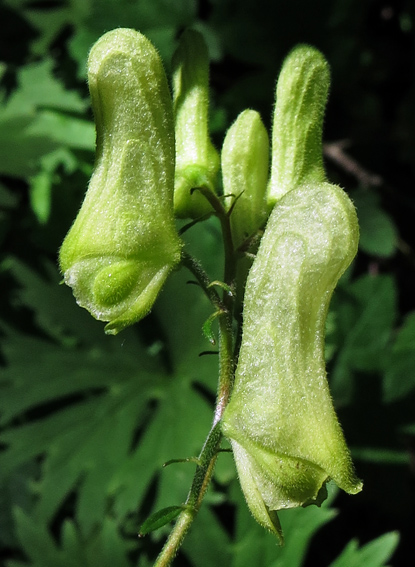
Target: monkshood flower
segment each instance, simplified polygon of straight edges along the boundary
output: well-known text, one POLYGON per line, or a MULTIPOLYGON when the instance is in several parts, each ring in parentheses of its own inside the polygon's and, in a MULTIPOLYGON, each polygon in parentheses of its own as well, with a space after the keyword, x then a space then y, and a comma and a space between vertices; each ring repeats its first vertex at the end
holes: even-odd
POLYGON ((209 57, 207 47, 201 34, 193 30, 187 30, 182 35, 177 49, 173 56, 172 67, 173 104, 175 121, 176 153, 176 166, 174 200, 174 207, 176 216, 182 218, 190 217, 195 219, 213 210, 206 198, 200 192, 191 190, 202 187, 214 193, 220 161, 219 156, 210 139, 208 129, 209 75, 209 57))
POLYGON ((354 494, 361 490, 363 484, 356 478, 349 451, 333 407, 326 376, 324 356, 324 339, 325 321, 330 299, 338 280, 356 254, 358 241, 358 226, 354 206, 342 189, 326 182, 305 184, 290 191, 276 204, 269 219, 256 257, 249 273, 245 293, 243 335, 232 396, 223 418, 223 432, 231 441, 241 486, 252 513, 260 524, 282 537, 276 510, 321 503, 325 496, 325 485, 330 478, 347 493, 354 494))
POLYGON ((267 132, 259 114, 253 110, 244 110, 237 118, 228 130, 222 147, 221 158, 223 185, 224 194, 227 195, 227 206, 231 212, 230 219, 233 243, 236 249, 248 238, 254 234, 266 220, 266 203, 265 196, 268 178, 269 150, 269 142, 267 132))
POLYGON ((284 61, 276 86, 276 99, 273 118, 271 174, 268 189, 268 203, 271 208, 283 195, 297 186, 306 182, 323 182, 326 178, 323 165, 322 144, 322 128, 330 81, 329 66, 323 55, 314 47, 307 45, 298 45, 290 52, 284 61))
POLYGON ((95 168, 82 207, 61 248, 59 261, 65 282, 72 288, 78 303, 90 311, 95 318, 108 322, 106 332, 114 334, 144 317, 150 310, 168 275, 181 259, 181 242, 175 229, 173 207, 175 148, 172 104, 166 77, 160 58, 153 45, 140 33, 127 29, 117 29, 102 36, 91 50, 88 62, 88 79, 97 132, 97 152, 95 168))
POLYGON ((249 109, 241 112, 226 134, 221 153, 222 176, 226 207, 230 216, 230 223, 233 247, 238 251, 235 284, 236 293, 235 300, 235 307, 237 311, 241 311, 244 289, 247 275, 252 263, 252 252, 256 251, 258 243, 257 232, 265 223, 267 216, 266 194, 269 170, 269 140, 267 132, 258 112, 249 109), (246 251, 250 252, 249 256, 246 251))
POLYGON ((233 392, 223 418, 223 432, 230 439, 242 488, 251 511, 259 523, 273 532, 282 540, 282 533, 277 514, 277 510, 320 503, 325 499, 327 481, 332 480, 342 489, 351 494, 359 492, 363 486, 355 475, 350 455, 332 403, 326 376, 324 356, 325 321, 331 296, 338 280, 356 255, 358 242, 358 222, 353 204, 341 189, 326 182, 322 156, 322 125, 329 84, 329 68, 322 54, 312 47, 303 45, 295 48, 285 60, 277 84, 272 136, 272 158, 267 200, 271 213, 257 254, 247 279, 243 312, 243 333, 233 392))

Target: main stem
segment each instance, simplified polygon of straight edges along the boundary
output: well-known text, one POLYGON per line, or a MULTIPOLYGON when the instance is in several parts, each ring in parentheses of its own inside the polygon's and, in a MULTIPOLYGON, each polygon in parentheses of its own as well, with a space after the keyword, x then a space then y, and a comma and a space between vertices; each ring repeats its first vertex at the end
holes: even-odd
POLYGON ((229 399, 233 383, 234 362, 233 353, 233 332, 232 328, 233 314, 233 293, 228 291, 234 289, 234 284, 236 265, 231 233, 229 218, 222 204, 216 196, 207 196, 213 207, 221 223, 225 253, 224 282, 228 290, 224 290, 222 300, 211 284, 208 277, 198 262, 187 253, 183 253, 182 262, 193 274, 212 303, 220 311, 219 320, 219 381, 213 423, 198 459, 198 463, 190 490, 183 510, 180 514, 162 550, 153 567, 168 567, 176 555, 186 534, 200 507, 212 477, 217 456, 222 438, 220 427, 220 421, 229 399))

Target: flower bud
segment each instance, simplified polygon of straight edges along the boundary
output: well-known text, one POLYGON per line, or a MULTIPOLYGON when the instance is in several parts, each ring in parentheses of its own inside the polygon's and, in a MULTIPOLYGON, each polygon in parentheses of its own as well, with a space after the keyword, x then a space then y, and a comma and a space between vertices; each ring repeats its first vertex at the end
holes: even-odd
POLYGON ((306 182, 320 182, 325 180, 322 155, 322 127, 330 80, 328 64, 322 54, 316 49, 307 45, 299 45, 292 50, 284 61, 277 83, 276 98, 272 130, 272 151, 271 174, 268 190, 268 203, 271 208, 283 195, 297 186, 306 182))
POLYGON ((181 37, 179 45, 173 57, 173 103, 175 119, 176 151, 176 167, 174 201, 174 205, 176 216, 183 218, 189 217, 196 218, 212 210, 207 200, 198 191, 190 192, 193 188, 204 187, 214 192, 216 178, 219 167, 219 156, 212 144, 208 132, 208 108, 209 62, 208 51, 202 36, 197 31, 187 30, 181 37))
POLYGON ((235 248, 239 247, 244 241, 255 233, 266 220, 266 209, 265 194, 268 178, 269 145, 268 136, 259 114, 252 110, 245 110, 238 117, 226 134, 221 155, 224 195, 232 195, 227 200, 228 208, 232 207, 230 218, 233 242, 235 248))
POLYGON ((245 295, 243 333, 233 392, 223 418, 223 432, 231 440, 241 484, 252 512, 259 523, 281 536, 275 510, 322 502, 325 484, 331 478, 346 492, 353 494, 361 491, 362 483, 356 478, 348 449, 333 406, 326 377, 324 357, 324 339, 325 321, 329 303, 335 285, 356 254, 358 241, 358 227, 355 209, 347 196, 340 188, 324 182, 305 184, 290 191, 276 204, 270 216, 255 260, 248 276, 245 295))
POLYGON ((81 209, 60 250, 60 265, 66 283, 71 286, 78 303, 89 310, 96 319, 107 321, 106 332, 114 334, 145 316, 151 308, 168 274, 180 262, 181 242, 175 230, 173 211, 174 165, 174 132, 172 106, 166 76, 159 56, 152 44, 140 33, 127 29, 117 29, 102 36, 91 50, 88 62, 88 79, 97 132, 97 150, 96 165, 81 209))

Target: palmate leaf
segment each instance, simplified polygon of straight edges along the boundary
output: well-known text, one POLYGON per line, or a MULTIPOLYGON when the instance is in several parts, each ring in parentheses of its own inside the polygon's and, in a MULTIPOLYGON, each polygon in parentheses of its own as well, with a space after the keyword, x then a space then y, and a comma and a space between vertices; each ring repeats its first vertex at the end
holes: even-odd
POLYGON ((155 474, 160 474, 157 497, 153 507, 154 512, 168 506, 183 504, 195 470, 195 465, 190 463, 174 464, 164 469, 162 465, 173 458, 197 456, 209 429, 212 417, 210 407, 192 387, 188 376, 175 375, 170 378, 160 393, 158 406, 151 417, 136 449, 115 471, 111 484, 112 492, 116 494, 114 505, 114 512, 121 517, 134 510, 134 503, 141 501, 155 474))
MULTIPOLYGON (((18 467, 38 456, 42 456, 41 476, 35 483, 29 479, 37 499, 33 514, 37 522, 46 526, 70 493, 77 493, 75 516, 83 533, 87 534, 94 525, 102 525, 110 501, 113 513, 121 521, 128 513, 136 512, 156 475, 160 475, 159 490, 154 509, 183 503, 194 472, 194 465, 175 465, 162 470, 162 464, 172 458, 196 456, 200 450, 212 419, 210 406, 192 384, 198 377, 195 364, 199 359, 190 339, 187 346, 194 356, 189 357, 182 351, 182 362, 175 372, 166 374, 164 366, 141 347, 132 331, 118 337, 106 337, 101 326, 79 307, 51 273, 49 283, 20 262, 11 259, 6 266, 22 286, 16 305, 25 305, 32 309, 38 326, 55 339, 72 346, 65 347, 50 341, 9 333, 3 342, 3 353, 7 365, 0 382, 1 428, 0 441, 7 447, 0 455, 0 482, 14 473, 18 467), (152 412, 149 408, 149 401, 157 404, 152 412), (140 430, 140 442, 136 444, 135 437, 140 430)), ((217 357, 209 357, 214 379, 217 371, 217 357)), ((178 313, 186 308, 178 305, 178 313)))
POLYGON ((389 257, 393 255, 396 250, 398 239, 398 231, 390 216, 381 207, 379 195, 373 191, 362 190, 353 192, 351 196, 358 212, 360 231, 360 235, 359 248, 366 253, 374 256, 385 257, 389 257))
POLYGON ((52 60, 46 60, 28 65, 20 70, 18 77, 18 87, 6 101, 3 96, 0 106, 0 169, 1 173, 18 177, 23 177, 36 174, 39 160, 44 156, 62 146, 68 148, 93 150, 95 137, 93 124, 84 118, 83 114, 89 105, 88 101, 81 98, 76 91, 65 90, 64 86, 52 73, 53 64, 52 60))
POLYGON ((346 404, 350 402, 353 392, 353 382, 352 375, 353 371, 372 372, 383 371, 386 351, 397 315, 396 296, 396 288, 394 280, 390 277, 385 275, 365 275, 350 283, 344 284, 335 296, 333 306, 337 329, 335 340, 337 345, 341 345, 338 351, 330 374, 332 395, 338 404, 346 404))
MULTIPOLYGON (((117 351, 123 343, 123 351, 133 343, 133 348, 137 349, 136 341, 131 340, 131 333, 119 340, 113 338, 112 340, 103 333, 102 324, 89 315, 87 311, 79 308, 74 300, 72 292, 67 286, 59 285, 62 279, 55 265, 47 262, 44 263, 42 276, 17 259, 10 257, 3 263, 3 269, 8 271, 20 285, 20 292, 14 302, 19 306, 23 305, 29 307, 33 313, 36 324, 48 336, 62 344, 78 342, 89 345, 99 345, 107 351, 117 351)), ((130 354, 137 354, 134 350, 130 354)))
POLYGON ((128 456, 136 428, 142 425, 148 400, 154 396, 163 379, 141 368, 139 358, 134 363, 126 357, 119 359, 98 349, 88 353, 69 351, 35 339, 17 338, 9 340, 5 347, 9 367, 2 375, 2 424, 4 428, 0 438, 7 448, 0 456, 0 479, 4 480, 20 465, 39 455, 44 455, 43 474, 38 487, 37 514, 46 521, 50 519, 71 490, 80 482, 78 513, 86 529, 102 520, 109 483, 120 462, 128 456), (25 416, 31 411, 37 419, 26 419, 23 425, 15 427, 6 425, 25 416))
POLYGON ((413 312, 406 316, 402 326, 397 334, 394 342, 392 346, 391 356, 387 360, 383 383, 383 397, 385 402, 392 402, 401 399, 415 388, 415 315, 413 312))
POLYGON ((282 548, 276 545, 275 535, 267 532, 252 519, 238 486, 235 490, 234 500, 238 503, 236 526, 236 542, 231 567, 275 567, 301 567, 311 539, 318 530, 335 516, 337 512, 329 507, 336 493, 335 487, 329 485, 330 490, 328 498, 321 508, 310 506, 303 508, 298 508, 279 512, 284 534, 285 544, 282 548))
MULTIPOLYGON (((160 322, 166 334, 172 359, 172 363, 178 373, 182 372, 210 389, 213 396, 215 392, 218 372, 218 358, 214 356, 199 356, 201 352, 212 349, 212 345, 203 334, 203 324, 213 313, 214 309, 199 286, 188 284, 189 280, 195 280, 188 270, 183 269, 171 275, 155 306, 155 310, 159 315, 160 322)), ((186 250, 199 260, 210 277, 211 281, 221 280, 222 276, 221 272, 223 259, 222 245, 220 239, 220 230, 217 219, 212 218, 205 222, 197 224, 183 235, 186 242, 186 250)), ((214 322, 212 327, 216 330, 214 322)))
MULTIPOLYGON (((172 378, 150 372, 140 364, 140 357, 134 360, 128 356, 119 357, 96 349, 88 353, 63 349, 38 340, 17 338, 7 342, 4 349, 10 366, 3 374, 2 389, 2 424, 4 428, 0 441, 8 447, 0 456, 0 481, 5 479, 19 466, 36 456, 43 455, 42 476, 37 486, 38 500, 35 512, 45 523, 52 518, 70 491, 78 489, 76 516, 84 530, 88 531, 92 526, 103 521, 108 495, 114 497, 114 511, 121 517, 137 508, 155 474, 162 470, 162 464, 172 458, 196 455, 209 428, 211 416, 209 406, 192 387, 187 377, 172 378), (41 414, 37 419, 26 421, 23 425, 6 427, 12 422, 26 415, 28 411, 41 414), (135 448, 133 440, 136 430, 147 425, 140 443, 135 448), (159 406, 153 415, 149 414, 147 405, 150 399, 159 400, 159 406)), ((163 472, 169 487, 164 493, 169 505, 183 502, 194 468, 190 466, 185 473, 179 468, 179 476, 172 468, 163 472)))
MULTIPOLYGON (((230 567, 232 564, 232 549, 230 537, 224 529, 216 514, 206 505, 200 509, 194 525, 186 537, 183 543, 183 550, 192 563, 196 567, 230 567)), ((249 567, 257 566, 256 561, 249 567)))
MULTIPOLYGON (((1 395, 3 433, 0 440, 8 446, 0 458, 1 474, 5 477, 13 473, 21 463, 42 455, 41 477, 35 484, 37 503, 32 513, 34 522, 39 522, 45 528, 70 493, 76 494, 75 516, 83 534, 91 533, 91 527, 103 524, 110 502, 112 514, 121 522, 131 512, 136 513, 153 480, 158 476, 157 491, 152 510, 183 504, 194 473, 195 464, 176 464, 163 469, 162 464, 173 458, 197 456, 211 424, 211 407, 194 383, 200 383, 214 394, 218 363, 217 356, 197 356, 209 346, 200 328, 212 309, 201 289, 185 284, 190 275, 183 270, 173 275, 156 309, 171 351, 171 372, 167 375, 158 358, 150 357, 137 341, 133 330, 128 330, 118 337, 105 337, 101 325, 76 305, 67 289, 58 285, 58 276, 53 266, 45 265, 46 279, 15 259, 9 259, 5 266, 21 286, 14 305, 30 307, 34 314, 34 322, 43 332, 67 347, 48 341, 13 334, 4 340, 3 351, 8 366, 3 376, 1 395), (149 410, 148 402, 157 403, 153 410, 149 410), (134 443, 139 430, 139 444, 134 443)), ((215 515, 207 507, 201 512, 200 522, 184 551, 189 557, 196 558, 200 540, 205 541, 206 559, 213 566, 215 540, 227 545, 229 541, 215 515)), ((203 258, 204 254, 220 257, 216 227, 210 224, 203 229, 195 228, 198 243, 193 250, 203 258)), ((214 278, 220 276, 211 269, 214 278)), ((205 263, 212 269, 211 260, 205 263)))
POLYGON ((23 563, 19 561, 10 561, 6 563, 7 567, 77 567, 81 566, 86 567, 129 567, 130 563, 127 558, 127 545, 118 532, 116 522, 107 518, 100 529, 88 538, 82 537, 72 521, 65 521, 62 528, 60 545, 58 545, 45 525, 41 524, 20 510, 16 508, 15 517, 18 535, 30 563, 23 563))
POLYGON ((388 562, 395 550, 399 542, 399 535, 396 531, 385 534, 363 546, 359 548, 358 543, 355 539, 351 540, 340 555, 334 562, 330 564, 330 567, 383 567, 388 562))

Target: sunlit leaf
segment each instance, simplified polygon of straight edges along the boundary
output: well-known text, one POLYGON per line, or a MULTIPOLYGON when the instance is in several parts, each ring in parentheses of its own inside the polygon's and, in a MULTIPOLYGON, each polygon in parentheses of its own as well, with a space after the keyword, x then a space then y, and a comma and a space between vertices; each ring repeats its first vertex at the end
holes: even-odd
POLYGON ((335 561, 330 564, 330 567, 383 567, 389 561, 399 542, 399 534, 396 532, 389 532, 359 548, 357 540, 351 540, 342 553, 335 561))

